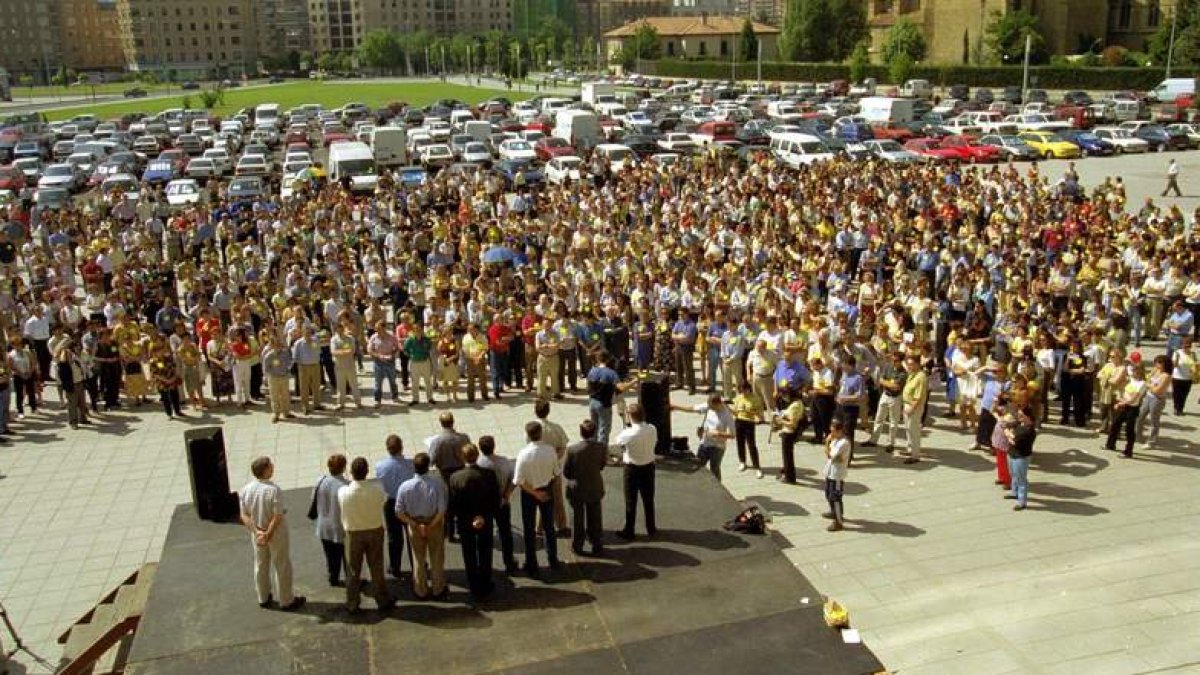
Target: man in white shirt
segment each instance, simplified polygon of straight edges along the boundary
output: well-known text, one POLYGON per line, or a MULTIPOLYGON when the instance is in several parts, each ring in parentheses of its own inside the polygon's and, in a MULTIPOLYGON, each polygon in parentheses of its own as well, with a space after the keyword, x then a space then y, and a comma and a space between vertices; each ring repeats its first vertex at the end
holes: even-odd
POLYGON ((707 464, 717 480, 721 480, 721 464, 726 448, 727 441, 734 438, 734 419, 732 413, 719 394, 709 395, 708 403, 689 406, 670 405, 671 411, 692 412, 700 413, 703 417, 699 431, 700 436, 698 454, 701 464, 707 464))
POLYGON ((35 354, 43 383, 51 380, 51 371, 52 353, 49 347, 49 340, 51 336, 50 321, 42 305, 34 304, 32 308, 32 315, 25 320, 23 328, 23 335, 29 342, 35 354))
POLYGON ((536 521, 540 514, 542 524, 549 566, 556 570, 560 565, 557 554, 556 531, 554 515, 555 501, 553 483, 561 473, 559 459, 553 446, 543 440, 543 425, 538 422, 528 422, 525 427, 528 443, 519 453, 516 461, 513 484, 521 489, 522 521, 526 556, 524 568, 530 577, 539 575, 536 551, 536 521))
POLYGON ((288 532, 282 498, 282 490, 272 482, 274 467, 269 457, 261 456, 251 462, 251 470, 255 479, 246 485, 239 493, 241 522, 251 534, 255 555, 255 576, 258 601, 261 608, 267 608, 272 604, 271 583, 271 572, 273 568, 281 609, 285 611, 295 610, 304 605, 306 598, 302 596, 294 596, 293 591, 288 532))
POLYGON ((657 532, 654 507, 655 479, 655 448, 657 441, 657 430, 655 426, 646 422, 644 409, 640 403, 629 404, 627 412, 632 423, 617 435, 614 444, 623 447, 622 460, 624 467, 623 481, 626 511, 625 526, 617 535, 626 540, 633 540, 636 521, 637 499, 641 496, 648 535, 652 536, 657 532))
POLYGON ((831 509, 823 516, 834 521, 826 529, 831 532, 843 530, 843 506, 842 501, 844 480, 847 474, 852 445, 846 435, 842 420, 835 420, 832 424, 830 433, 825 442, 825 452, 827 460, 823 470, 825 481, 825 495, 831 509))
POLYGON ((345 531, 348 574, 347 589, 347 608, 352 614, 358 611, 361 597, 362 567, 365 559, 370 571, 372 586, 379 610, 386 612, 393 608, 395 603, 388 590, 384 574, 384 552, 385 534, 383 514, 383 507, 388 497, 377 487, 365 482, 370 468, 368 461, 362 457, 356 457, 351 464, 352 483, 338 489, 338 499, 343 527, 345 531))

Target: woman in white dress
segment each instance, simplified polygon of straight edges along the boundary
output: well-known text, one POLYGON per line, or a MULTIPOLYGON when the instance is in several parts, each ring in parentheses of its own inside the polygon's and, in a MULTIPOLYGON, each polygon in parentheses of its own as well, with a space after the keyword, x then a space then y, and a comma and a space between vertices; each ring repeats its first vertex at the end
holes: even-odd
POLYGON ((980 393, 980 385, 979 374, 981 367, 980 358, 973 353, 973 347, 966 335, 959 335, 957 342, 957 348, 954 352, 951 365, 958 384, 959 420, 961 429, 974 429, 977 422, 977 410, 980 393))

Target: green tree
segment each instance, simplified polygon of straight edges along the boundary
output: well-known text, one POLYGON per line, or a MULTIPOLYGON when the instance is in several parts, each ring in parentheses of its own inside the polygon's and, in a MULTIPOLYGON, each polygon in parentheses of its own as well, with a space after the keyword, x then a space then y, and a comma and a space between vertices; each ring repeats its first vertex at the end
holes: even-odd
POLYGON ((596 41, 590 34, 582 38, 580 49, 582 62, 592 64, 593 68, 599 68, 600 64, 597 61, 597 45, 596 41))
POLYGON ((907 53, 901 53, 889 60, 888 65, 889 78, 892 83, 898 86, 902 86, 910 77, 915 67, 915 62, 907 53))
POLYGON ((75 84, 80 85, 85 85, 89 83, 90 79, 86 73, 78 73, 75 78, 75 84))
POLYGON ((1148 41, 1147 50, 1151 62, 1156 66, 1166 66, 1169 51, 1172 70, 1194 70, 1200 66, 1200 0, 1179 0, 1176 9, 1174 50, 1170 51, 1170 36, 1173 19, 1169 13, 1164 16, 1157 31, 1148 41))
POLYGON ((849 76, 851 81, 856 82, 860 82, 866 78, 867 69, 870 63, 869 46, 867 40, 861 40, 855 48, 851 56, 849 68, 849 76))
POLYGON ((404 51, 398 34, 392 31, 380 29, 368 33, 363 39, 358 49, 358 55, 363 66, 383 71, 390 71, 398 67, 403 63, 404 51))
POLYGON ((224 91, 220 87, 213 89, 209 89, 201 91, 198 96, 204 109, 209 110, 224 102, 224 91))
POLYGON ((625 41, 617 57, 618 61, 627 69, 636 67, 638 59, 654 60, 661 57, 661 46, 659 32, 649 23, 643 22, 638 27, 633 36, 625 41))
POLYGON ((56 86, 65 86, 68 82, 67 75, 65 67, 60 67, 60 69, 53 74, 50 79, 50 84, 56 86))
POLYGON ((823 61, 831 57, 830 43, 834 27, 834 17, 829 0, 789 0, 779 38, 781 54, 784 60, 797 61, 823 61))
POLYGON ((19 85, 27 87, 30 89, 30 98, 32 99, 33 95, 34 77, 27 73, 21 75, 18 79, 19 85))
POLYGON ((744 62, 751 62, 757 60, 758 52, 758 40, 754 32, 753 25, 748 17, 743 23, 739 40, 740 60, 744 62))
POLYGON ((864 0, 837 0, 831 4, 832 18, 832 27, 829 58, 836 61, 841 61, 852 55, 858 44, 868 37, 867 13, 864 0))
POLYGON ((1039 31, 1037 17, 1025 10, 1017 10, 1003 14, 994 11, 992 21, 986 28, 986 43, 991 54, 996 60, 1004 64, 1021 63, 1024 59, 1026 36, 1031 37, 1030 62, 1037 64, 1046 62, 1049 57, 1044 38, 1039 31))
POLYGON ((881 49, 881 55, 884 62, 890 64, 895 59, 902 55, 906 56, 914 63, 923 59, 926 55, 927 47, 925 39, 918 26, 907 19, 899 19, 888 32, 881 49))

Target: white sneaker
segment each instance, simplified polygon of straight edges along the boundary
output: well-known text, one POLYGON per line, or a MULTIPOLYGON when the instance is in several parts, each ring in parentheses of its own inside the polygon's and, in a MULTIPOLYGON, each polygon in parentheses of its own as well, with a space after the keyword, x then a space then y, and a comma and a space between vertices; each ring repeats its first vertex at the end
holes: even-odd
POLYGON ((756 471, 757 477, 758 479, 762 479, 764 476, 764 472, 760 469, 756 471))
POLYGON ((746 464, 744 463, 739 463, 739 466, 738 471, 740 472, 744 472, 747 468, 746 464))

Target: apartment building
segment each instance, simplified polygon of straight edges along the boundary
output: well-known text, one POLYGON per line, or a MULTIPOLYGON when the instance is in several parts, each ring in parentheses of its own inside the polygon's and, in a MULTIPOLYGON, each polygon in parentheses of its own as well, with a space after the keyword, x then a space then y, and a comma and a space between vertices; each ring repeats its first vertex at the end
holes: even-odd
POLYGON ((6 70, 15 81, 26 75, 32 76, 37 82, 44 83, 62 66, 64 41, 61 37, 62 4, 54 0, 0 0, 0 51, 0 67, 6 70))
POLYGON ((117 0, 117 12, 125 60, 129 70, 165 73, 173 71, 179 76, 206 75, 233 77, 257 73, 258 43, 258 19, 253 0, 117 0))

